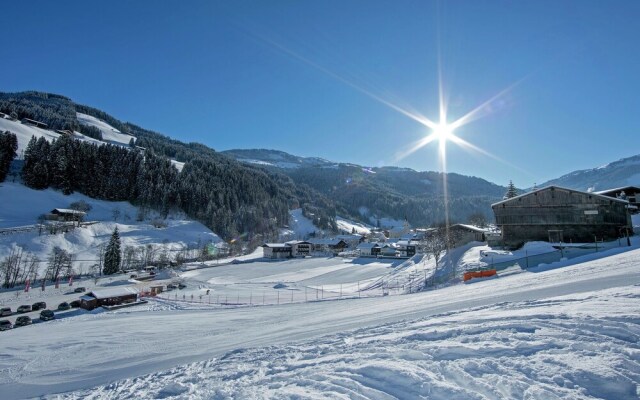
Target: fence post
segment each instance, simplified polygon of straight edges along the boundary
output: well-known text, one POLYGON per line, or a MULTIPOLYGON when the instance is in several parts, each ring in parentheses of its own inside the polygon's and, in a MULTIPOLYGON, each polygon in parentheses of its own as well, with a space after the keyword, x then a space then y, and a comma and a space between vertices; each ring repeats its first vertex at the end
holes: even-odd
POLYGON ((250 305, 252 305, 252 292, 250 292, 250 305))
POLYGON ((279 298, 280 296, 279 295, 280 291, 278 291, 277 294, 277 303, 279 306, 279 298))
POLYGON ((597 238, 594 234, 595 250, 597 253, 598 251, 598 247, 597 238))
POLYGON ((305 302, 309 301, 308 300, 307 293, 307 288, 305 285, 305 302))
POLYGON ((265 293, 263 290, 263 305, 265 305, 265 293))
POLYGON ((360 283, 358 280, 358 293, 360 299, 361 296, 360 287, 360 283))

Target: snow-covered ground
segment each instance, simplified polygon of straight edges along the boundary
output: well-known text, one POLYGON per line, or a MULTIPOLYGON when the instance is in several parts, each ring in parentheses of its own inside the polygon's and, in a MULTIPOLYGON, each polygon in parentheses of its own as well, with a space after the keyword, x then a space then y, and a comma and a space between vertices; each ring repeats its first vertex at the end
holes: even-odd
POLYGON ((81 113, 76 113, 77 118, 80 123, 84 125, 93 126, 99 129, 102 133, 103 141, 108 143, 128 146, 131 139, 133 138, 135 143, 136 138, 130 135, 121 133, 121 132, 105 122, 99 119, 89 115, 81 113))
POLYGON ((372 228, 371 226, 357 222, 338 216, 336 218, 336 222, 339 230, 350 233, 354 231, 359 234, 366 235, 370 233, 372 228))
POLYGON ((58 247, 74 254, 76 272, 88 272, 88 267, 98 262, 99 247, 107 242, 116 225, 121 233, 122 250, 127 246, 145 246, 149 244, 167 247, 169 251, 176 251, 185 247, 210 242, 219 242, 220 238, 203 225, 183 216, 174 216, 163 221, 167 227, 157 228, 153 225, 154 216, 150 212, 139 222, 140 210, 127 202, 111 202, 98 200, 76 193, 66 196, 60 192, 50 189, 40 191, 31 189, 17 183, 3 182, 0 186, 0 198, 7 200, 0 209, 0 229, 4 228, 21 227, 36 224, 39 215, 48 213, 55 208, 68 208, 71 203, 82 200, 92 206, 86 218, 87 221, 98 221, 98 223, 75 229, 69 232, 52 235, 45 233, 40 234, 37 228, 29 232, 0 235, 0 261, 14 249, 20 247, 36 256, 41 260, 47 260, 53 248, 58 247))
MULTIPOLYGON (((590 398, 629 399, 638 397, 640 338, 640 249, 636 247, 610 250, 596 255, 601 258, 585 262, 578 258, 516 274, 409 295, 386 296, 253 307, 223 307, 205 304, 177 303, 160 299, 144 306, 110 312, 88 313, 0 333, 3 346, 0 361, 0 386, 5 399, 75 391, 66 395, 71 398, 292 398, 518 398, 590 398)), ((347 270, 326 264, 303 271, 292 264, 269 271, 270 263, 251 263, 184 273, 186 282, 224 281, 254 283, 321 279, 324 267, 331 274, 359 274, 354 264, 347 270)), ((346 281, 354 279, 353 275, 337 279, 346 281)))

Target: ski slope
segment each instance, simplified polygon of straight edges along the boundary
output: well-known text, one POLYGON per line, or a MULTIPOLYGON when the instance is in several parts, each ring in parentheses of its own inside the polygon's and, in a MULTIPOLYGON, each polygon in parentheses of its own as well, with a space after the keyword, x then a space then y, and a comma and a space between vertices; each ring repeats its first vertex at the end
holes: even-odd
POLYGON ((174 396, 178 398, 293 398, 414 398, 421 395, 431 398, 638 398, 640 339, 640 248, 556 269, 542 268, 490 280, 409 295, 227 309, 207 304, 170 308, 161 300, 144 307, 82 315, 1 333, 0 386, 6 399, 75 391, 69 398, 160 398, 174 396))

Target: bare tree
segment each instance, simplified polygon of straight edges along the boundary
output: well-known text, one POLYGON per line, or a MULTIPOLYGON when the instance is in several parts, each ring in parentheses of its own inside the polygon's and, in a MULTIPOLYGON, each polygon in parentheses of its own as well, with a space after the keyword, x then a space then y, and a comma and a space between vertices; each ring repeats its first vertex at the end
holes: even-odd
POLYGON ((60 276, 62 271, 67 271, 67 272, 71 270, 71 261, 72 255, 65 250, 58 247, 54 247, 49 257, 49 261, 47 270, 46 277, 52 281, 56 281, 60 276))

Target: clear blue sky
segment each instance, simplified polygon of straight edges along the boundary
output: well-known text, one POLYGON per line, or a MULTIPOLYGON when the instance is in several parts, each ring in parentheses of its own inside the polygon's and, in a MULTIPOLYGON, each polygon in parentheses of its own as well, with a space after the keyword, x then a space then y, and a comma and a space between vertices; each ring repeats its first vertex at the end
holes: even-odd
POLYGON ((438 49, 440 45, 444 85, 449 99, 449 120, 456 119, 517 81, 521 83, 487 106, 485 116, 455 131, 462 138, 507 162, 448 146, 448 171, 477 176, 505 185, 511 178, 518 187, 527 187, 576 169, 590 168, 640 152, 640 1, 360 1, 347 0, 299 1, 250 1, 134 1, 13 1, 2 4, 3 55, 0 64, 0 91, 40 90, 58 93, 103 110, 119 118, 182 140, 202 142, 218 150, 237 148, 273 148, 300 155, 373 166, 396 165, 422 170, 438 170, 437 145, 432 144, 397 162, 394 155, 429 133, 427 128, 360 91, 355 86, 405 109, 411 108, 434 120, 438 119, 438 49))

